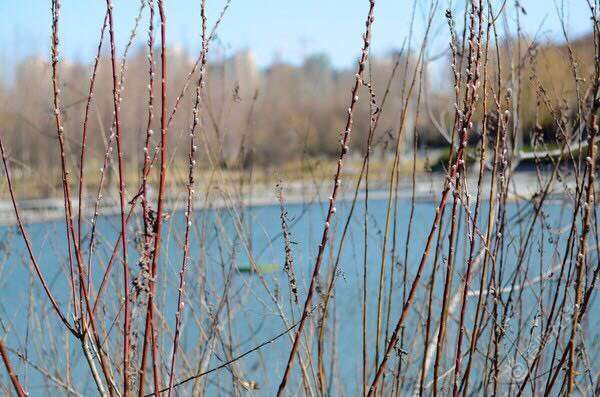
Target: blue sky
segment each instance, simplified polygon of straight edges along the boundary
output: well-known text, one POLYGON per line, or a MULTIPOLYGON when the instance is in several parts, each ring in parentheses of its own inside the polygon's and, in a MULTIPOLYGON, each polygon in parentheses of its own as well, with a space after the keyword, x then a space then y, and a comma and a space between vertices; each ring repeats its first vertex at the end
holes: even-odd
MULTIPOLYGON (((318 52, 327 53, 336 67, 349 67, 358 54, 368 0, 232 0, 231 6, 218 32, 222 49, 227 53, 248 48, 253 52, 259 65, 264 66, 276 59, 297 63, 307 54, 318 52)), ((34 55, 48 56, 50 37, 50 0, 1 0, 0 13, 3 17, 0 32, 3 42, 0 51, 1 70, 9 70, 12 62, 34 55)), ((88 62, 93 56, 105 10, 105 0, 62 0, 61 19, 61 52, 64 57, 88 62)), ((576 37, 589 31, 590 24, 586 0, 520 0, 528 14, 521 16, 524 30, 531 34, 539 31, 543 40, 561 40, 561 34, 555 5, 564 7, 569 26, 569 34, 576 37)), ((377 4, 372 49, 375 55, 382 55, 401 46, 408 33, 412 0, 378 0, 377 4)), ((194 52, 199 48, 199 0, 165 0, 168 28, 168 44, 194 52)), ((117 47, 122 51, 140 4, 138 0, 114 0, 117 47)), ((462 1, 440 0, 434 30, 434 47, 447 48, 448 35, 443 15, 446 8, 460 9, 462 1)), ((422 35, 425 16, 430 0, 417 0, 416 36, 422 35)), ((207 0, 209 11, 209 25, 213 23, 225 0, 207 0)), ((143 45, 148 14, 144 14, 142 29, 136 41, 136 45, 143 45)), ((514 27, 514 20, 508 19, 508 25, 514 27)), ((511 10, 514 1, 508 0, 511 10)), ((500 4, 502 0, 494 0, 495 4, 500 4)))

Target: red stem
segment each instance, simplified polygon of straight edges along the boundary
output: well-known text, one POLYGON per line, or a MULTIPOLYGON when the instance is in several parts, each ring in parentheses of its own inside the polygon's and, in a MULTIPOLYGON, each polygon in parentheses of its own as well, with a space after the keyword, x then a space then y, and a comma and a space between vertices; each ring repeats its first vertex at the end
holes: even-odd
POLYGON ((120 89, 117 77, 116 55, 114 35, 113 4, 111 0, 106 0, 109 23, 110 44, 113 87, 113 100, 118 157, 119 186, 121 229, 121 237, 123 256, 123 276, 124 310, 124 326, 123 349, 123 392, 124 396, 128 396, 129 384, 129 379, 128 375, 130 350, 129 341, 130 332, 129 289, 127 258, 127 227, 125 217, 125 182, 124 169, 122 157, 122 136, 120 122, 120 89))
POLYGON ((1 356, 7 371, 10 379, 18 396, 19 397, 23 397, 29 395, 23 388, 14 370, 9 358, 2 339, 0 339, 0 356, 1 356))
MULTIPOLYGON (((166 179, 167 151, 167 86, 166 82, 167 78, 166 30, 166 16, 164 10, 164 0, 158 0, 161 28, 161 134, 160 151, 161 157, 160 162, 161 166, 155 231, 154 244, 149 284, 149 291, 146 314, 145 329, 142 351, 144 355, 150 338, 151 340, 153 363, 154 388, 157 392, 160 388, 158 362, 158 351, 156 330, 153 325, 154 297, 156 286, 155 280, 158 260, 160 255, 161 239, 161 235, 164 207, 164 196, 166 179)), ((144 389, 145 365, 140 370, 140 376, 139 395, 143 395, 144 389)))
POLYGON ((316 282, 322 262, 325 248, 328 243, 330 223, 335 212, 335 204, 341 182, 341 176, 344 157, 348 150, 349 138, 353 123, 353 112, 358 99, 358 91, 362 78, 368 56, 371 34, 371 27, 374 20, 374 12, 375 0, 370 0, 370 6, 366 22, 365 33, 363 37, 363 46, 360 61, 359 59, 354 85, 351 92, 351 96, 350 107, 348 108, 345 128, 342 135, 341 148, 335 176, 332 194, 329 200, 329 205, 321 240, 318 250, 317 258, 313 270, 300 322, 294 337, 294 340, 283 376, 279 386, 277 396, 282 397, 286 387, 294 358, 299 346, 299 342, 309 313, 316 282))

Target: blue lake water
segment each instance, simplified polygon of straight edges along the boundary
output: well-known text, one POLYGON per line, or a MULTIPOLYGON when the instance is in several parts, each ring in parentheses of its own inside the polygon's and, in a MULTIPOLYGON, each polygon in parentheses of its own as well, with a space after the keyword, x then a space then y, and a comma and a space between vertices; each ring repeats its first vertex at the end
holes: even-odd
MULTIPOLYGON (((258 265, 276 264, 283 269, 284 254, 279 205, 195 211, 189 266, 186 273, 186 303, 181 341, 182 356, 178 359, 177 380, 197 371, 200 359, 209 345, 216 351, 204 369, 209 369, 258 345, 287 328, 278 311, 283 310, 289 325, 298 319, 321 236, 326 205, 322 203, 288 205, 294 264, 300 297, 300 306, 291 302, 287 276, 282 270, 264 275, 267 291, 257 275, 237 272, 236 268, 250 266, 250 255, 258 265), (206 344, 216 312, 220 323, 216 337, 206 344), (226 305, 222 299, 226 283, 229 291, 226 305)), ((6 337, 6 345, 26 356, 29 362, 47 368, 51 373, 71 381, 75 389, 85 395, 96 392, 76 339, 66 333, 44 298, 39 282, 34 278, 23 242, 15 227, 4 227, 0 244, 0 337, 6 337)), ((326 387, 334 395, 356 395, 360 389, 362 355, 361 316, 364 244, 364 202, 358 202, 348 232, 337 273, 333 299, 330 304, 325 343, 325 370, 332 382, 326 387)), ((413 279, 435 211, 434 203, 416 202, 407 258, 404 262, 410 202, 402 199, 398 203, 396 243, 388 242, 382 325, 387 323, 388 292, 391 248, 396 246, 389 328, 395 324, 402 306, 404 270, 409 284, 413 279)), ((203 378, 211 395, 232 393, 232 379, 237 379, 238 390, 244 391, 239 381, 256 381, 260 387, 256 395, 272 395, 280 381, 291 344, 289 336, 285 336, 236 362, 234 366, 218 370, 203 378)), ((157 299, 161 328, 159 343, 163 358, 162 371, 166 378, 176 303, 177 280, 182 258, 184 214, 177 211, 165 225, 166 238, 163 244, 157 279, 157 299)), ((570 211, 560 202, 545 203, 542 219, 547 228, 534 227, 519 278, 523 281, 545 274, 562 260, 571 219, 570 211)), ((27 225, 35 252, 53 292, 66 312, 69 305, 69 270, 64 220, 27 225)), ((367 258, 369 367, 372 375, 382 245, 387 204, 386 200, 370 200, 369 205, 369 234, 367 258)), ((427 283, 432 272, 433 251, 405 328, 403 348, 412 358, 403 383, 405 392, 409 392, 417 378, 423 349, 422 328, 427 311, 424 305, 428 292, 427 283)), ((507 211, 502 282, 506 285, 512 280, 516 258, 533 214, 531 204, 511 203, 507 211)), ((511 334, 524 322, 532 322, 550 300, 554 282, 547 281, 542 292, 538 284, 522 290, 522 304, 510 308, 507 323, 506 349, 510 349, 511 334)), ((101 311, 107 320, 100 325, 110 335, 106 346, 113 351, 119 351, 122 336, 111 324, 119 312, 122 287, 122 261, 116 260, 101 311)), ((98 223, 98 243, 94 254, 92 276, 97 286, 120 230, 119 217, 102 217, 98 223)), ((338 248, 341 231, 349 210, 350 201, 339 202, 333 230, 333 243, 326 252, 319 285, 320 293, 326 289, 338 248)), ((23 381, 33 395, 44 394, 60 395, 65 392, 24 361, 16 358, 14 362, 23 381)), ((453 294, 464 272, 469 243, 462 216, 458 238, 453 294)), ((446 236, 439 258, 433 308, 434 325, 440 312, 443 280, 448 249, 446 236)), ((591 341, 598 338, 598 306, 594 295, 584 326, 591 341)), ((316 358, 316 336, 319 312, 316 308, 306 332, 311 350, 316 358)), ((136 247, 132 242, 128 259, 132 274, 138 273, 136 247)), ((303 392, 296 363, 290 391, 303 392)), ((449 323, 448 346, 453 346, 457 325, 454 318, 449 323)), ((470 330, 476 298, 470 297, 466 323, 470 330)), ((141 229, 137 218, 129 228, 130 237, 139 234, 141 229)), ((193 381, 179 389, 183 396, 192 393, 193 381)), ((479 286, 480 272, 474 272, 472 288, 479 286)), ((316 371, 316 360, 307 368, 310 378, 316 371)), ((592 361, 598 365, 597 348, 590 352, 592 361)), ((454 355, 453 347, 448 350, 447 368, 454 355)), ((487 204, 482 204, 482 217, 487 218, 487 204)), ((593 251, 590 263, 595 263, 597 256, 593 251)), ((530 347, 524 338, 522 349, 530 347)))

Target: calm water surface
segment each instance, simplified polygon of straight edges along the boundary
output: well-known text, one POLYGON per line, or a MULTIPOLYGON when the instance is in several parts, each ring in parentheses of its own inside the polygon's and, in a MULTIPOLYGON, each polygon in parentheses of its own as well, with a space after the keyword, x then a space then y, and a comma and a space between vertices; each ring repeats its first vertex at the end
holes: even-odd
MULTIPOLYGON (((219 337, 214 340, 215 354, 208 364, 210 368, 259 344, 287 328, 272 297, 276 299, 291 324, 299 318, 300 307, 290 302, 287 276, 282 270, 263 275, 269 294, 257 275, 238 273, 235 268, 250 266, 250 254, 258 264, 283 266, 284 254, 279 205, 237 209, 202 210, 196 212, 190 262, 187 272, 187 303, 181 344, 187 360, 179 359, 178 377, 188 376, 197 369, 199 358, 207 346, 205 337, 217 312, 220 320, 219 337), (226 283, 230 291, 227 305, 220 305, 226 283)), ((62 376, 69 371, 74 385, 84 394, 96 392, 80 353, 81 348, 73 337, 67 335, 43 298, 39 282, 33 277, 24 245, 14 226, 1 229, 0 302, 0 337, 6 336, 7 345, 20 351, 33 364, 51 363, 62 376)), ((338 269, 326 336, 326 372, 335 374, 336 382, 330 386, 332 393, 354 395, 360 386, 361 370, 361 313, 364 243, 364 202, 359 202, 351 222, 338 269)), ((393 282, 390 317, 393 327, 402 305, 404 266, 410 283, 418 265, 435 210, 432 202, 416 202, 410 241, 405 251, 410 201, 399 201, 395 225, 397 232, 394 280, 389 277, 389 255, 386 264, 383 321, 386 325, 388 285, 393 282)), ((284 336, 238 362, 231 370, 223 369, 208 375, 208 390, 213 394, 230 394, 232 374, 239 378, 259 382, 258 395, 271 395, 278 385, 290 346, 290 337, 284 336)), ((557 202, 545 205, 543 218, 549 229, 542 232, 538 226, 532 234, 521 274, 523 278, 531 279, 547 272, 562 259, 568 230, 560 230, 571 223, 569 211, 557 202)), ((302 304, 321 235, 325 203, 288 205, 295 270, 302 304)), ((36 255, 57 298, 66 309, 70 290, 67 277, 69 271, 64 222, 57 221, 28 225, 36 255)), ((167 238, 163 246, 158 280, 158 306, 162 313, 161 324, 172 330, 176 297, 176 283, 182 259, 183 214, 177 211, 166 224, 167 238)), ((379 275, 386 208, 386 200, 371 200, 369 204, 369 234, 367 258, 369 349, 373 361, 379 275)), ((532 212, 529 205, 513 203, 508 209, 503 281, 507 284, 512 277, 519 245, 528 228, 532 212)), ((120 227, 118 217, 104 217, 98 223, 98 245, 94 254, 92 275, 97 286, 120 227)), ((421 329, 426 311, 423 302, 428 290, 422 282, 410 317, 406 323, 404 349, 420 361, 422 349, 421 329)), ((508 335, 524 321, 533 321, 540 311, 539 299, 540 287, 523 290, 523 304, 512 309, 506 325, 508 335)), ((108 330, 119 309, 122 273, 121 261, 116 261, 106 295, 106 321, 103 325, 108 330)), ((339 244, 339 236, 350 206, 349 201, 338 204, 333 253, 328 249, 318 290, 324 291, 339 244)), ((14 361, 33 394, 61 394, 61 389, 51 388, 39 373, 23 361, 14 361)), ((461 219, 454 286, 459 284, 468 253, 468 236, 461 219)), ((435 290, 435 316, 439 314, 447 250, 445 246, 441 254, 435 290)), ((599 319, 595 296, 585 326, 593 340, 599 319)), ((170 331, 161 333, 160 343, 166 358, 172 344, 170 331)), ((131 271, 136 275, 138 254, 132 242, 129 260, 131 271)), ((111 328, 111 348, 118 349, 121 335, 111 328)), ((449 347, 457 332, 454 320, 449 326, 449 347)), ((415 371, 405 379, 407 392, 417 375, 415 371)), ((470 326, 475 299, 471 297, 467 322, 470 326)), ((141 229, 134 222, 128 233, 135 236, 141 229)), ((543 298, 547 301, 553 285, 549 281, 543 298)), ((422 280, 428 280, 433 266, 429 263, 422 280)), ((191 384, 180 389, 185 395, 191 392, 191 384)), ((307 335, 312 338, 316 329, 310 326, 307 335)), ((479 285, 479 275, 476 271, 473 286, 479 285)), ((296 377, 291 391, 299 387, 296 377)), ((487 218, 487 203, 481 208, 487 218)), ((598 360, 593 350, 591 360, 598 360)), ((390 241, 388 252, 395 245, 390 241)))

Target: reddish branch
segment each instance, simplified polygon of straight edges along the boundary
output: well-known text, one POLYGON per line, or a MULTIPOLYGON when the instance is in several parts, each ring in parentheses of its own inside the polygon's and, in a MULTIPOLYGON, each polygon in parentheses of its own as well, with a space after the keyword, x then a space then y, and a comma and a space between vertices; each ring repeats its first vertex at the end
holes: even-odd
POLYGON ((170 363, 168 395, 170 397, 173 389, 175 366, 181 328, 181 320, 184 307, 183 297, 185 286, 185 273, 187 264, 189 259, 190 243, 190 234, 193 216, 194 176, 194 171, 196 160, 196 151, 195 132, 200 122, 199 114, 201 98, 201 94, 206 67, 208 47, 208 42, 206 36, 206 0, 201 0, 201 7, 202 42, 201 63, 200 73, 196 89, 196 96, 193 111, 193 118, 190 130, 187 194, 187 202, 185 216, 186 221, 182 263, 179 275, 179 282, 177 303, 175 319, 175 328, 172 352, 170 363))
POLYGON ((334 179, 334 184, 332 194, 329 200, 329 205, 326 217, 320 245, 319 245, 317 258, 314 266, 300 322, 294 337, 294 341, 292 347, 282 379, 278 389, 278 396, 282 396, 286 387, 293 362, 299 346, 299 342, 309 313, 315 288, 316 281, 318 277, 325 250, 329 237, 330 223, 335 213, 335 206, 336 200, 341 183, 341 177, 344 157, 348 151, 348 146, 350 134, 353 124, 353 112, 358 100, 358 93, 368 56, 371 34, 371 27, 374 20, 374 14, 375 0, 370 0, 370 5, 365 27, 365 33, 363 36, 363 46, 355 77, 354 85, 351 92, 350 106, 347 110, 346 124, 340 141, 341 147, 336 173, 334 179))
POLYGON ((127 227, 125 219, 125 180, 122 147, 122 135, 120 121, 120 85, 117 76, 116 54, 114 29, 113 10, 112 0, 106 0, 109 23, 110 46, 111 56, 112 75, 113 89, 113 100, 115 127, 116 133, 119 182, 120 209, 121 229, 121 237, 123 257, 123 277, 124 309, 123 354, 123 393, 127 397, 129 388, 129 360, 130 316, 128 300, 129 292, 129 288, 127 260, 127 227))
POLYGON ((8 354, 4 345, 4 342, 0 338, 0 356, 1 356, 7 371, 10 379, 16 392, 19 397, 23 397, 29 395, 25 391, 20 382, 9 359, 8 354))
MULTIPOLYGON (((83 123, 81 147, 78 198, 78 239, 80 247, 81 245, 81 234, 83 201, 84 175, 84 163, 85 159, 87 135, 89 116, 97 73, 100 58, 100 54, 104 38, 105 31, 107 26, 108 12, 105 15, 101 30, 100 37, 94 62, 86 104, 83 123)), ((88 266, 88 277, 90 270, 88 266)))
MULTIPOLYGON (((481 43, 475 41, 472 35, 469 41, 469 50, 465 98, 462 112, 457 108, 455 115, 456 120, 455 124, 458 129, 460 144, 454 161, 449 171, 436 212, 417 271, 410 288, 408 296, 403 306, 400 317, 388 342, 385 353, 378 367, 368 393, 369 397, 374 396, 379 382, 385 370, 387 363, 398 340, 400 331, 403 327, 404 322, 413 303, 424 268, 428 260, 435 234, 439 226, 453 185, 459 176, 459 171, 464 171, 464 163, 463 159, 469 131, 472 127, 471 120, 477 99, 477 92, 479 72, 479 60, 476 55, 480 48, 481 43)), ((473 1, 471 7, 476 8, 473 1)))
MULTIPOLYGON (((67 170, 65 148, 65 140, 60 108, 60 92, 58 80, 58 45, 59 41, 58 36, 58 28, 60 5, 59 0, 54 0, 52 4, 52 77, 54 115, 59 144, 65 207, 65 211, 67 222, 67 237, 72 241, 76 255, 78 269, 79 283, 79 288, 88 313, 94 339, 98 348, 102 370, 107 382, 111 396, 114 392, 111 387, 112 379, 107 359, 101 347, 99 335, 94 317, 91 309, 89 297, 85 280, 85 273, 83 267, 83 262, 82 253, 75 235, 73 223, 73 214, 71 202, 71 195, 69 181, 69 171, 67 170)), ((78 335, 83 340, 86 336, 87 329, 86 318, 82 312, 81 323, 82 332, 78 335)))
MULTIPOLYGON (((167 66, 166 39, 166 18, 164 10, 164 0, 158 0, 161 29, 161 129, 160 152, 160 176, 157 209, 156 222, 154 229, 155 234, 152 261, 150 270, 149 291, 146 314, 144 337, 142 351, 142 355, 144 358, 149 341, 151 340, 153 363, 154 389, 160 390, 158 363, 159 362, 156 330, 153 323, 154 303, 154 296, 156 289, 155 276, 156 278, 157 265, 160 254, 161 236, 164 208, 164 199, 166 179, 167 153, 167 66)), ((140 374, 139 395, 143 397, 144 391, 145 369, 145 360, 140 369, 140 374)))

